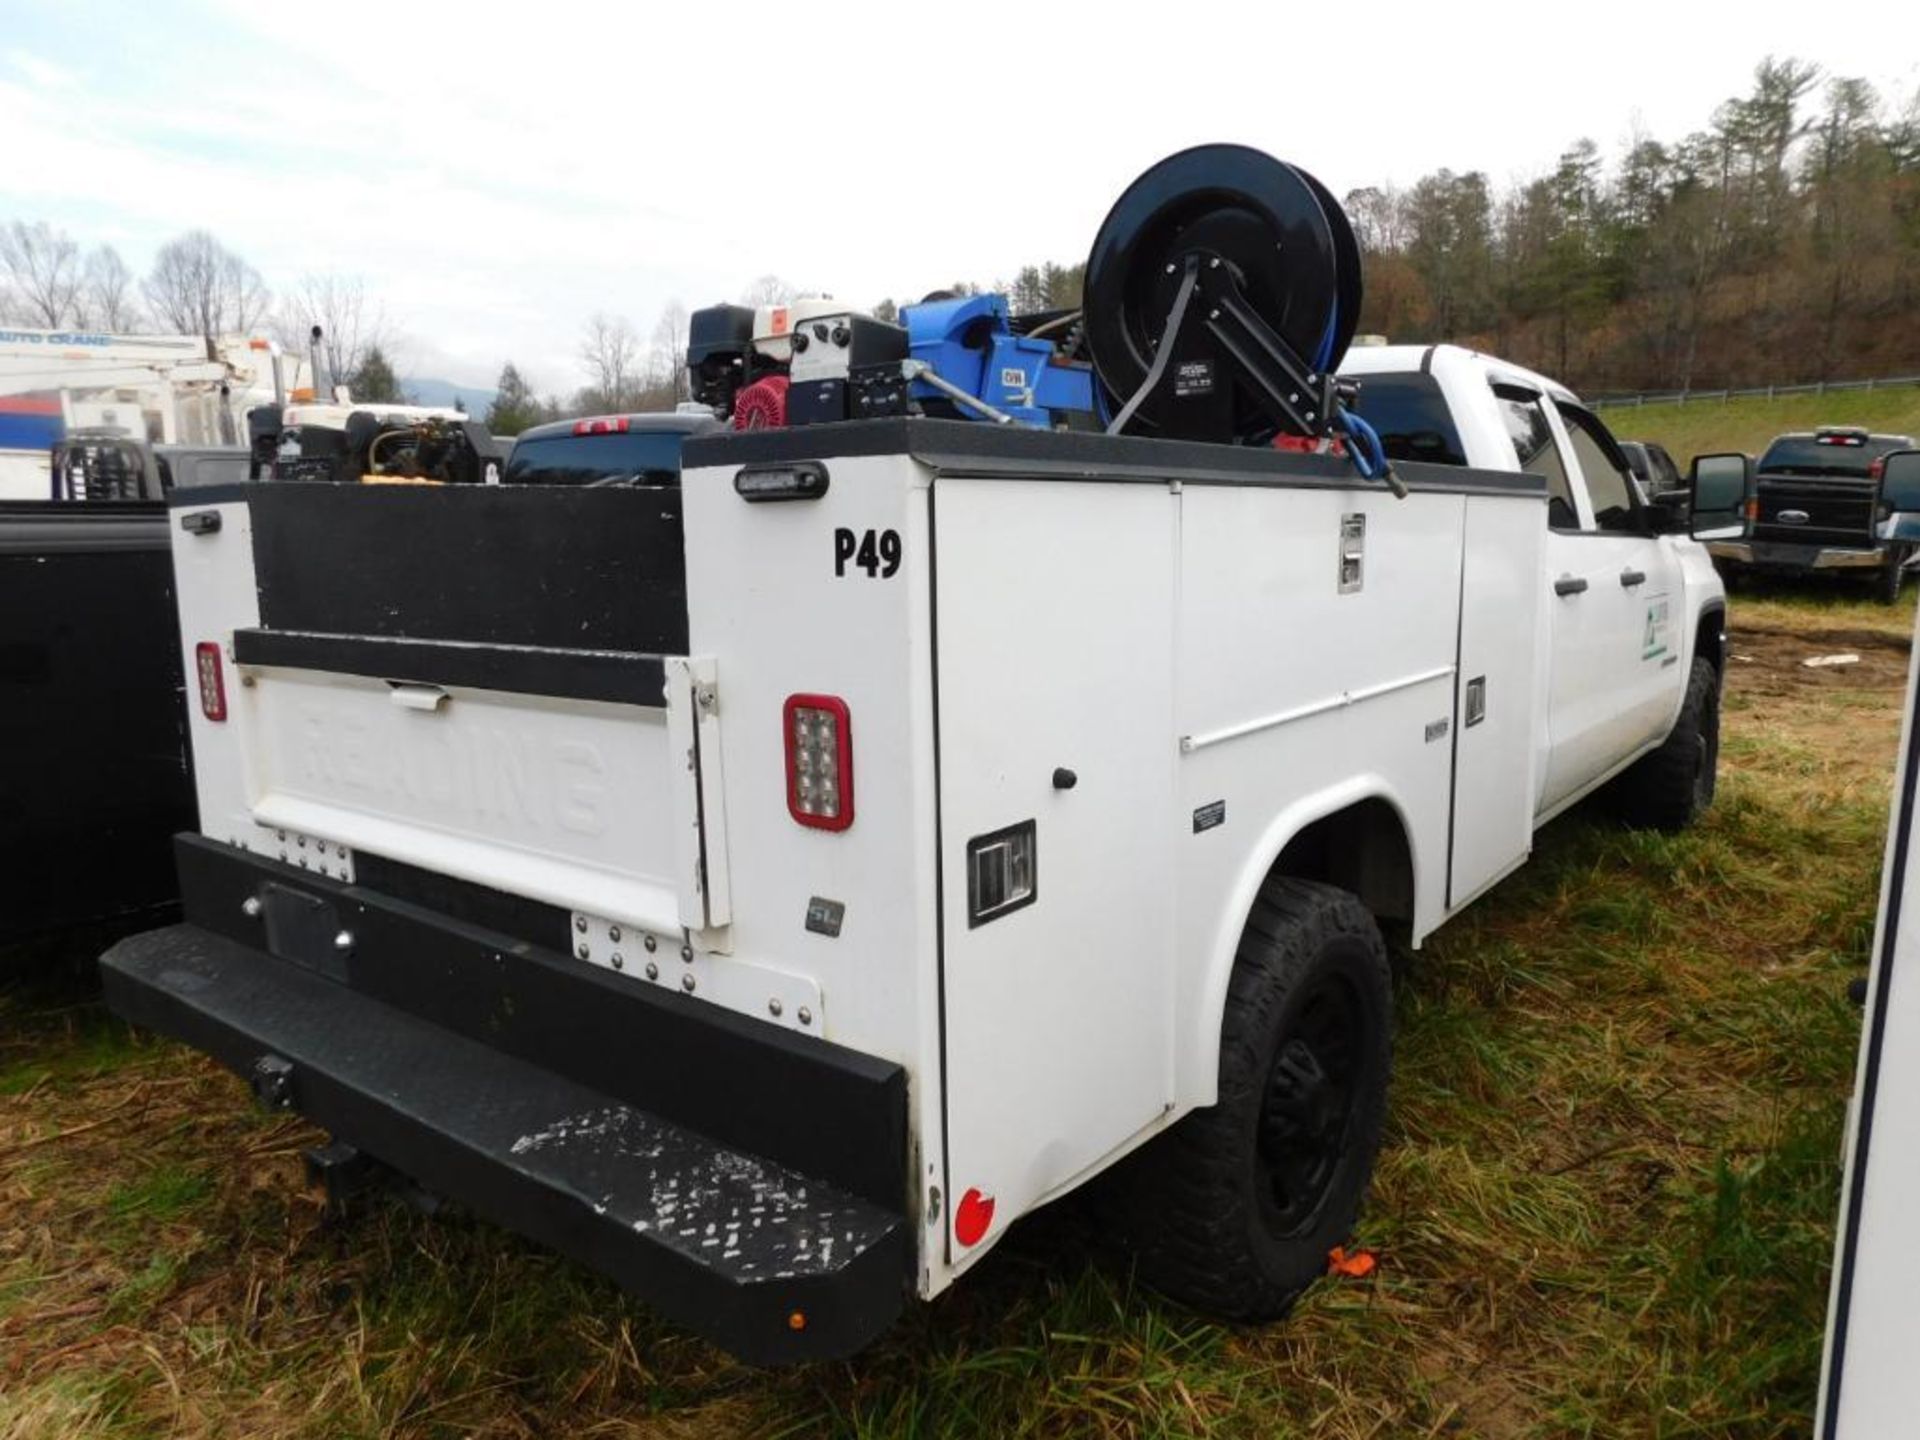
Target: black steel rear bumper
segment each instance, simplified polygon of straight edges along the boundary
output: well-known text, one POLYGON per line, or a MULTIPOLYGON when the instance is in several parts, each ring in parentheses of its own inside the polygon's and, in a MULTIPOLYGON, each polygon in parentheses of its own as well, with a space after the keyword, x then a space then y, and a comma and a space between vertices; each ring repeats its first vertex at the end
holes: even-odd
POLYGON ((905 1082, 900 1067, 612 976, 520 939, 365 888, 337 884, 194 837, 181 837, 178 855, 189 922, 121 941, 101 960, 108 1002, 127 1019, 180 1038, 263 1083, 255 1087, 423 1185, 600 1270, 668 1316, 758 1364, 846 1355, 884 1331, 906 1302, 914 1254, 905 1209, 905 1082), (319 908, 313 924, 278 926, 271 949, 243 902, 262 891, 319 908))

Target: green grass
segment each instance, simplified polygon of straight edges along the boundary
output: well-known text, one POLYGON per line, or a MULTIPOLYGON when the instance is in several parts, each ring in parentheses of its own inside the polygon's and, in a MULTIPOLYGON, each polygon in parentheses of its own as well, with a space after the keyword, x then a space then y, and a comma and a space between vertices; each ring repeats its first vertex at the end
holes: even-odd
POLYGON ((1696 454, 1738 451, 1759 455, 1771 439, 1784 432, 1811 429, 1824 424, 1860 425, 1877 432, 1920 436, 1920 386, 1910 385, 1870 391, 1851 390, 1826 394, 1692 400, 1683 405, 1609 406, 1600 411, 1609 428, 1620 438, 1660 442, 1670 451, 1683 474, 1696 454))
POLYGON ((0 996, 0 1440, 61 1436, 453 1437, 460 1436, 1249 1437, 1787 1437, 1806 1433, 1817 1378, 1844 1111, 1860 1017, 1843 997, 1870 940, 1909 620, 1853 595, 1736 597, 1722 792, 1706 822, 1681 837, 1628 833, 1578 813, 1544 831, 1533 863, 1434 938, 1404 983, 1389 1133, 1359 1238, 1381 1256, 1373 1278, 1316 1286, 1286 1323, 1248 1329, 1208 1322, 1142 1290, 1072 1197, 1022 1223, 967 1279, 852 1361, 775 1374, 753 1371, 666 1324, 582 1268, 455 1212, 429 1219, 384 1196, 331 1219, 298 1187, 307 1127, 254 1111, 240 1082, 182 1048, 132 1036, 72 992, 0 996), (1840 638, 1870 660, 1851 675, 1798 666, 1840 638))

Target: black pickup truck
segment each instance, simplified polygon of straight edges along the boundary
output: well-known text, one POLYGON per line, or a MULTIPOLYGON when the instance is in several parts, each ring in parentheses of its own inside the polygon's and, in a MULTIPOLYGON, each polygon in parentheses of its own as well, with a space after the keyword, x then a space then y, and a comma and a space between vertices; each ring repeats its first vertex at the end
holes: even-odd
POLYGON ((0 500, 0 761, 0 872, 8 877, 0 912, 0 975, 23 963, 24 947, 77 931, 90 938, 154 923, 178 903, 170 836, 194 824, 196 808, 183 702, 184 682, 169 539, 168 493, 245 477, 245 450, 155 446, 119 435, 82 431, 56 444, 51 455, 52 492, 45 499, 0 500))
POLYGON ((1712 541, 1708 547, 1723 570, 1787 573, 1846 570, 1870 575, 1883 602, 1894 603, 1918 553, 1911 542, 1890 538, 1880 491, 1882 466, 1888 454, 1915 446, 1912 437, 1874 434, 1860 428, 1838 426, 1779 436, 1769 445, 1756 466, 1744 538, 1712 541))

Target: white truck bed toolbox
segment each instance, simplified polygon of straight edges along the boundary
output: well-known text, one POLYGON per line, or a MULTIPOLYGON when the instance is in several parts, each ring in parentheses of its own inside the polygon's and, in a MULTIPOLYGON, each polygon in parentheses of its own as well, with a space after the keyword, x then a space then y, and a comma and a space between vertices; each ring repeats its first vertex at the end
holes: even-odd
POLYGON ((482 1214, 598 1268, 667 1314, 760 1364, 849 1354, 895 1318, 911 1286, 912 1245, 906 1218, 906 1086, 902 1067, 582 965, 513 933, 565 934, 565 916, 531 903, 363 856, 359 868, 379 893, 184 835, 177 843, 187 923, 127 939, 102 957, 106 995, 122 1016, 193 1044, 248 1077, 266 1104, 297 1110, 355 1147, 482 1214))

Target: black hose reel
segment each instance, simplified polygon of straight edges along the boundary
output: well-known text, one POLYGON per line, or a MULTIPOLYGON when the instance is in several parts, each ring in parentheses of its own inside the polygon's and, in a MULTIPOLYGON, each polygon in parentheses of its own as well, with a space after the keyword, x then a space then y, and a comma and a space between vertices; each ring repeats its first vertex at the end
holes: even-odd
POLYGON ((1362 296, 1360 254, 1350 223, 1335 198, 1312 175, 1247 146, 1215 144, 1178 152, 1145 171, 1118 199, 1102 224, 1087 262, 1084 307, 1087 341, 1109 418, 1108 431, 1261 446, 1284 434, 1320 441, 1341 432, 1362 474, 1381 475, 1399 491, 1371 430, 1343 408, 1356 389, 1334 375, 1357 326, 1362 296))

